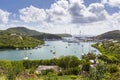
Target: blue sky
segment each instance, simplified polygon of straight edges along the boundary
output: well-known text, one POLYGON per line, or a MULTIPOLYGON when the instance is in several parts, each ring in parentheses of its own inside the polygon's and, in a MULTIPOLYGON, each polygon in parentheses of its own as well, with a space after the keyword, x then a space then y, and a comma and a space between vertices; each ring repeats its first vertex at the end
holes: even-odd
MULTIPOLYGON (((0 0, 0 27, 1 25, 0 29, 6 29, 11 27, 12 26, 16 27, 17 26, 27 26, 28 28, 35 29, 39 31, 53 33, 64 32, 65 30, 63 29, 68 29, 72 28, 73 30, 73 34, 75 34, 81 30, 81 29, 83 30, 83 34, 90 34, 95 35, 106 32, 112 30, 119 29, 119 24, 120 18, 119 20, 120 12, 120 0, 78 0, 0 0), (98 30, 95 32, 93 32, 94 29, 98 30), (101 26, 98 24, 102 24, 101 26)), ((69 33, 69 29, 67 32, 69 33)))
POLYGON ((55 0, 0 0, 0 8, 7 11, 15 13, 18 13, 18 10, 29 6, 32 5, 36 7, 42 8, 46 8, 45 9, 50 7, 51 4, 55 2, 55 0))

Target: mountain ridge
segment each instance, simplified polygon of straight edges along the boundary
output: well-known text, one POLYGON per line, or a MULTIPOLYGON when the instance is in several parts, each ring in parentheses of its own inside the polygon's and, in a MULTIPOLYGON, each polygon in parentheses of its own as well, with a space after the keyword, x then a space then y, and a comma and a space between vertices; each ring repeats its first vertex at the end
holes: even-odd
POLYGON ((120 39, 120 30, 112 30, 114 31, 109 31, 100 35, 96 36, 97 39, 120 39))
POLYGON ((29 29, 25 27, 11 27, 13 28, 9 28, 5 30, 1 30, 0 33, 1 35, 6 34, 13 34, 26 35, 30 36, 34 38, 42 40, 41 39, 43 40, 45 35, 48 40, 49 39, 61 39, 61 37, 57 35, 48 33, 41 32, 34 30, 29 29), (46 35, 47 35, 48 36, 46 36, 46 35))

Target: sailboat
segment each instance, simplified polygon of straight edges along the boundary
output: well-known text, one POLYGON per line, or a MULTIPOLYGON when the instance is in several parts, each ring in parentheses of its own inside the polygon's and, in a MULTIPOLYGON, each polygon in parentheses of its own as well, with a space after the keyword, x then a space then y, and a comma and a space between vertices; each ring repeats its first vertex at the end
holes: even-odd
MULTIPOLYGON (((25 54, 25 57, 22 59, 27 60, 28 60, 28 56, 26 55, 27 51, 25 54)), ((29 48, 24 48, 24 51, 26 49, 27 50, 29 48)))
POLYGON ((24 60, 27 60, 30 59, 26 56, 25 55, 24 60))

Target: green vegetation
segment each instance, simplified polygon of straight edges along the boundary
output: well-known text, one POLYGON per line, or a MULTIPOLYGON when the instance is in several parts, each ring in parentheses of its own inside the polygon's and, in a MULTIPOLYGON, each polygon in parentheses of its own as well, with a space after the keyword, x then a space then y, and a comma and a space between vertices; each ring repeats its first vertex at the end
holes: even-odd
POLYGON ((44 43, 44 42, 33 38, 28 36, 15 35, 7 34, 2 34, 4 35, 0 35, 0 49, 7 49, 5 48, 9 49, 13 49, 17 48, 21 49, 26 48, 33 48, 44 43))
POLYGON ((33 60, 15 61, 0 61, 0 79, 5 80, 5 79, 10 80, 21 80, 19 79, 26 80, 119 80, 119 77, 120 73, 118 64, 109 63, 105 63, 102 59, 97 59, 98 61, 98 63, 94 63, 94 64, 90 62, 91 59, 95 59, 100 56, 98 56, 93 54, 94 53, 89 53, 88 55, 84 55, 81 60, 74 56, 64 56, 57 59, 45 60, 33 60), (41 74, 37 74, 36 72, 36 68, 40 65, 55 65, 60 67, 62 69, 58 72, 57 72, 52 69, 43 70, 41 74), (93 67, 90 66, 93 65, 93 67))
POLYGON ((115 31, 110 31, 103 34, 97 36, 96 38, 101 39, 120 39, 120 30, 113 30, 115 31))
POLYGON ((25 35, 29 35, 29 36, 42 34, 42 33, 37 31, 28 29, 24 27, 16 27, 12 28, 8 28, 7 30, 3 30, 2 33, 13 33, 25 35))
POLYGON ((74 80, 78 78, 79 80, 80 78, 80 76, 78 76, 80 69, 78 68, 80 63, 80 61, 77 57, 73 56, 66 56, 65 58, 65 56, 58 59, 44 60, 32 60, 16 61, 0 61, 0 79, 2 78, 4 80, 4 79, 11 80, 17 80, 21 79, 26 80, 39 80, 37 79, 44 80, 74 80), (50 69, 43 71, 42 70, 42 74, 36 74, 35 72, 36 68, 40 65, 58 65, 58 66, 60 65, 61 67, 62 71, 60 72, 56 72, 51 69, 50 69), (65 63, 60 60, 68 60, 68 63, 70 64, 64 64, 64 66, 61 65, 60 64, 65 63), (72 65, 69 67, 67 66, 72 65), (72 62, 75 61, 75 63, 72 62), (76 65, 73 65, 74 64, 76 65), (70 76, 67 76, 68 75, 70 76))
POLYGON ((94 45, 93 46, 99 50, 99 51, 103 54, 99 56, 99 58, 107 62, 108 63, 119 63, 120 61, 120 43, 119 42, 109 41, 104 41, 106 42, 101 42, 94 45))
POLYGON ((24 27, 13 27, 15 28, 10 28, 6 30, 1 31, 3 30, 0 31, 0 35, 9 34, 14 34, 25 35, 30 36, 37 39, 41 40, 42 38, 42 40, 45 39, 61 39, 61 37, 57 35, 53 34, 46 33, 40 32, 33 30, 28 29, 24 27))
POLYGON ((98 57, 98 59, 103 61, 102 65, 103 64, 105 68, 105 69, 101 71, 105 71, 104 72, 107 77, 104 79, 109 80, 119 80, 120 76, 119 78, 120 74, 120 70, 119 72, 120 66, 119 68, 120 64, 120 43, 115 41, 115 42, 110 40, 108 41, 100 42, 96 44, 92 45, 99 50, 102 54, 101 53, 98 57))
POLYGON ((48 39, 53 40, 56 39, 54 40, 58 39, 57 40, 61 39, 61 37, 56 35, 44 33, 45 34, 35 35, 31 36, 31 37, 41 40, 50 40, 48 39))
POLYGON ((73 35, 69 34, 63 33, 65 34, 56 34, 57 36, 64 37, 73 37, 71 36, 73 35))

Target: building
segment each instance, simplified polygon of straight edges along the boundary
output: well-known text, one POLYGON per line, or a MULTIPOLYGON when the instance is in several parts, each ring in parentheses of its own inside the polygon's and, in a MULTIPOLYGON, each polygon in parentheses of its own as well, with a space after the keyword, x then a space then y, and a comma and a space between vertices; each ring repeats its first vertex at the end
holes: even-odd
POLYGON ((42 71, 51 69, 57 72, 61 71, 60 70, 60 67, 56 66, 49 66, 42 65, 38 66, 38 67, 35 72, 38 74, 41 74, 42 72, 42 71))

